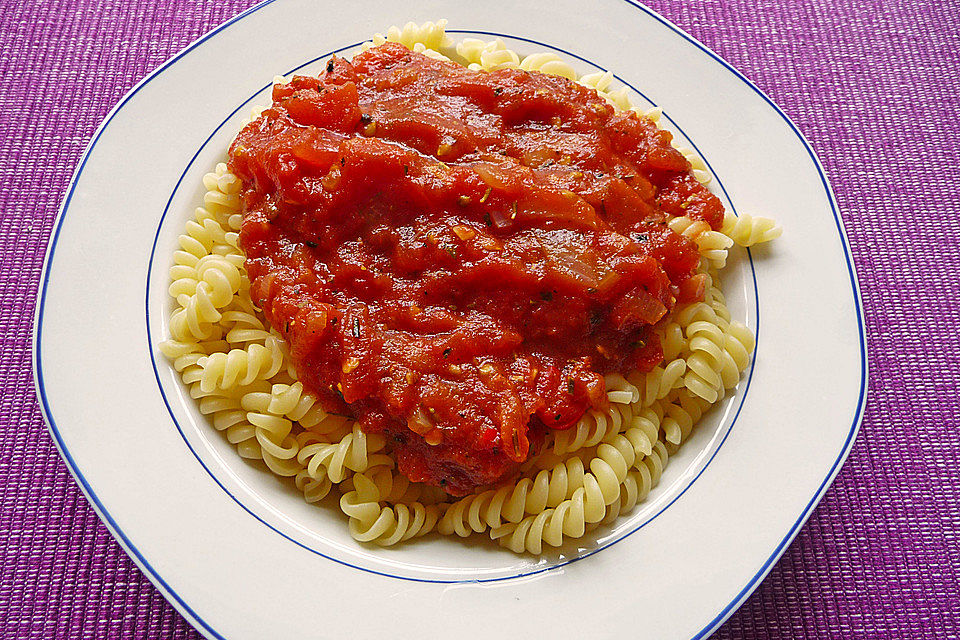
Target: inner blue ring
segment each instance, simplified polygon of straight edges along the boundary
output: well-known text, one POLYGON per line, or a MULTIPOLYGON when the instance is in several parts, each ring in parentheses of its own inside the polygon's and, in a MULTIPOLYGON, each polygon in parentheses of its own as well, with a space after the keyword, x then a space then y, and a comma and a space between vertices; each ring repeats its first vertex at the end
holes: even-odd
MULTIPOLYGON (((752 254, 747 251, 754 288, 754 311, 756 315, 756 346, 752 356, 743 396, 735 414, 716 448, 704 465, 679 493, 658 511, 629 531, 589 551, 563 561, 505 576, 459 580, 449 579, 432 579, 397 575, 360 566, 328 555, 284 533, 259 516, 224 485, 207 465, 190 443, 174 413, 162 384, 150 330, 150 282, 160 231, 169 211, 173 198, 196 159, 221 128, 258 94, 270 87, 273 83, 265 85, 252 94, 228 115, 213 131, 195 152, 182 173, 171 193, 157 227, 147 269, 145 304, 147 343, 157 385, 168 412, 185 444, 206 472, 223 491, 250 515, 284 538, 310 552, 340 564, 373 574, 407 581, 446 584, 496 582, 525 577, 556 569, 589 557, 613 545, 640 530, 659 516, 682 496, 699 478, 709 466, 726 441, 743 408, 754 372, 755 355, 759 349, 760 325, 759 292, 752 254)), ((579 55, 536 40, 497 32, 462 30, 450 30, 446 33, 480 35, 507 38, 551 49, 581 61, 603 73, 606 69, 579 55)), ((705 163, 736 215, 736 208, 719 178, 694 142, 667 113, 663 112, 662 117, 666 118, 690 143, 705 163)), ((318 56, 284 73, 287 76, 330 56, 359 46, 362 43, 354 43, 318 56)), ((655 106, 654 102, 632 85, 613 73, 614 78, 655 106)))

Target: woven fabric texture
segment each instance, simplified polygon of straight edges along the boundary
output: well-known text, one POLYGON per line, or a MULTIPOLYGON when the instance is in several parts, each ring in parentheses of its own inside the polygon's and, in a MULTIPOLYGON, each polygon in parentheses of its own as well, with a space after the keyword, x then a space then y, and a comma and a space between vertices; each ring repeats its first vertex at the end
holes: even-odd
MULTIPOLYGON (((867 325, 871 371, 868 406, 860 435, 838 479, 769 577, 714 637, 718 638, 900 638, 909 640, 960 637, 960 345, 960 192, 958 186, 960 123, 960 4, 922 0, 813 0, 802 2, 739 0, 655 0, 649 5, 718 52, 780 104, 813 143, 835 188, 860 277, 867 325)), ((0 1, 0 385, 0 638, 199 638, 119 548, 79 492, 46 431, 33 390, 30 355, 35 296, 48 236, 74 167, 99 122, 133 84, 195 38, 252 4, 249 0, 151 2, 143 0, 0 1)))

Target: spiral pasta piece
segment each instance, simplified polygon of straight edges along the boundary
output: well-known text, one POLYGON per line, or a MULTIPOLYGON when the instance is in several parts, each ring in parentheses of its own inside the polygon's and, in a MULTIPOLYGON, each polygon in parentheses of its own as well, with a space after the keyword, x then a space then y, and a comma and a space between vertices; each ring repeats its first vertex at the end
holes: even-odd
POLYGON ((295 438, 290 435, 294 423, 284 418, 264 413, 248 412, 247 419, 255 428, 255 434, 262 450, 278 460, 289 460, 295 458, 299 450, 299 446, 295 438))
POLYGON ((263 344, 272 336, 279 337, 279 335, 269 330, 257 316, 253 309, 248 310, 239 308, 238 297, 222 314, 220 323, 226 330, 224 340, 232 346, 256 342, 263 344))
POLYGON ((496 49, 492 50, 484 50, 480 52, 479 67, 486 71, 493 71, 501 69, 510 68, 514 69, 519 67, 520 61, 519 56, 511 50, 507 49, 496 49))
POLYGON ((180 341, 173 339, 162 341, 158 344, 158 348, 163 355, 174 362, 175 369, 179 372, 185 367, 176 365, 177 359, 186 356, 194 354, 204 354, 201 346, 197 342, 189 341, 180 341))
POLYGON ((630 382, 620 374, 606 374, 604 377, 608 401, 615 404, 629 404, 637 401, 640 397, 640 393, 636 386, 630 382))
POLYGON ((564 537, 571 538, 583 537, 588 524, 601 522, 606 515, 607 507, 601 490, 592 475, 586 474, 584 486, 576 490, 571 498, 562 502, 558 506, 527 517, 516 523, 508 523, 490 530, 490 537, 516 553, 529 552, 535 554, 541 554, 544 543, 558 548, 563 542, 564 537))
POLYGON ((697 220, 684 216, 677 216, 668 221, 668 225, 674 232, 696 241, 700 235, 711 230, 710 224, 702 220, 697 220))
POLYGON ((676 311, 674 319, 679 326, 685 327, 694 322, 700 320, 711 322, 724 329, 730 323, 710 305, 705 302, 697 302, 688 305, 676 311))
POLYGON ((519 68, 526 71, 537 71, 546 74, 559 76, 576 81, 577 75, 572 66, 565 62, 557 55, 553 53, 541 52, 543 53, 535 53, 527 56, 519 63, 519 68))
MULTIPOLYGON (((582 483, 569 498, 558 502, 555 507, 547 508, 545 503, 526 509, 534 514, 521 519, 509 518, 507 524, 495 525, 492 518, 483 523, 475 516, 480 510, 470 508, 477 504, 485 505, 489 513, 491 500, 481 493, 476 499, 465 501, 468 506, 466 518, 456 504, 449 508, 441 525, 441 533, 451 530, 463 536, 471 533, 465 526, 455 527, 461 523, 467 523, 473 531, 482 531, 485 525, 492 527, 490 536, 518 553, 525 549, 533 553, 541 553, 540 541, 544 541, 553 546, 560 546, 564 536, 573 537, 582 536, 588 524, 600 522, 606 515, 606 507, 621 500, 622 483, 626 482, 635 458, 633 444, 619 433, 598 445, 596 455, 590 461, 590 473, 583 474, 582 483)), ((524 484, 524 478, 517 486, 524 484)))
POLYGON ((713 231, 709 224, 701 220, 695 220, 685 216, 679 216, 669 220, 668 225, 673 231, 693 240, 696 244, 700 252, 702 260, 706 262, 710 269, 720 269, 725 266, 729 248, 735 242, 723 232, 713 231))
POLYGON ((654 446, 652 452, 638 461, 634 468, 638 473, 633 477, 637 481, 638 491, 638 500, 643 500, 658 483, 667 464, 669 457, 666 447, 662 441, 657 441, 654 446))
POLYGON ((599 92, 600 96, 617 109, 624 112, 633 110, 633 105, 629 98, 628 88, 622 87, 616 90, 604 92, 599 92))
POLYGON ((202 390, 209 391, 217 387, 226 388, 234 384, 247 385, 258 379, 268 379, 277 373, 283 365, 283 355, 277 340, 270 340, 267 345, 251 344, 245 349, 232 349, 227 353, 214 353, 199 360, 198 364, 202 370, 200 381, 202 390))
POLYGON ((662 328, 660 336, 663 353, 663 361, 668 363, 677 358, 686 347, 686 340, 681 326, 675 322, 670 322, 662 328))
MULTIPOLYGON (((381 434, 366 434, 355 422, 350 432, 337 443, 316 442, 302 447, 296 456, 301 465, 305 465, 311 477, 319 477, 324 473, 335 483, 341 482, 349 472, 363 472, 370 466, 372 455, 379 452, 385 447, 385 440, 381 434)), ((387 456, 372 459, 378 462, 390 461, 387 456)))
POLYGON ((392 504, 410 504, 415 502, 432 503, 437 503, 435 488, 421 483, 411 482, 407 477, 395 472, 391 463, 367 469, 364 475, 376 484, 380 501, 392 504))
POLYGON ((641 112, 639 110, 638 113, 658 125, 658 127, 663 128, 661 123, 660 123, 663 112, 662 107, 652 107, 641 112))
POLYGON ((613 80, 613 73, 609 71, 605 71, 582 75, 577 82, 583 86, 597 90, 599 92, 605 92, 613 80))
POLYGON ((518 522, 528 513, 538 513, 549 507, 557 506, 564 500, 571 498, 576 489, 583 488, 585 472, 583 462, 579 457, 573 456, 558 464, 549 470, 542 470, 533 478, 528 477, 522 478, 514 485, 508 485, 467 496, 455 502, 447 509, 438 526, 439 531, 446 535, 455 534, 463 537, 501 526, 505 522, 518 522))
POLYGON ((728 332, 732 317, 729 310, 726 305, 725 297, 719 288, 719 280, 717 275, 712 275, 710 284, 707 288, 704 297, 704 304, 708 305, 714 313, 715 317, 714 323, 724 330, 728 332))
POLYGON ((222 431, 238 424, 246 423, 246 412, 242 409, 239 399, 234 397, 214 396, 208 396, 200 399, 198 403, 200 411, 203 415, 211 416, 213 425, 218 431, 222 431))
POLYGON ((488 46, 488 43, 480 39, 474 38, 466 38, 456 44, 456 53, 468 64, 475 64, 479 63, 479 59, 480 53, 484 48, 488 46))
POLYGON ((662 403, 658 402, 651 406, 643 407, 638 407, 629 427, 625 430, 623 435, 628 439, 633 446, 637 457, 648 455, 652 452, 653 448, 659 437, 660 427, 663 416, 662 403))
POLYGON ((251 394, 244 398, 244 405, 248 410, 264 412, 296 422, 306 430, 314 430, 318 433, 330 433, 343 426, 345 419, 338 416, 331 420, 326 419, 331 417, 322 407, 315 396, 305 392, 301 383, 297 381, 292 384, 281 383, 272 385, 269 393, 251 394))
POLYGON ((605 505, 609 505, 619 498, 620 486, 626 477, 628 471, 633 465, 636 458, 635 449, 631 441, 621 434, 617 433, 608 437, 597 447, 596 456, 591 459, 589 463, 590 472, 596 480, 601 492, 605 505))
POLYGON ((226 232, 219 221, 204 208, 197 208, 195 212, 196 221, 188 221, 185 226, 186 233, 182 234, 177 238, 180 249, 174 252, 173 257, 174 265, 169 269, 169 274, 174 283, 180 278, 194 276, 194 268, 199 260, 212 253, 213 247, 226 242, 226 232))
POLYGON ((686 389, 678 392, 673 400, 664 406, 665 415, 662 421, 662 426, 666 442, 675 445, 680 445, 689 435, 693 427, 700 419, 705 410, 714 403, 686 389))
MULTIPOLYGON (((193 291, 182 291, 175 296, 182 306, 186 306, 183 302, 190 296, 203 296, 207 298, 212 306, 218 310, 223 309, 231 303, 235 294, 240 290, 242 279, 239 269, 229 260, 223 256, 211 254, 203 257, 197 263, 195 270, 197 280, 193 283, 193 291)), ((175 293, 171 285, 171 294, 175 293)))
POLYGON ((782 229, 772 219, 746 214, 734 215, 730 213, 725 213, 722 228, 722 232, 740 246, 749 247, 756 244, 768 242, 782 235, 782 229))
POLYGON ((681 358, 676 358, 665 365, 661 364, 656 366, 648 372, 644 373, 636 372, 630 374, 629 379, 638 390, 638 401, 642 407, 649 407, 658 400, 665 397, 672 390, 682 385, 683 377, 687 369, 687 362, 681 358))
POLYGON ((273 474, 282 477, 294 477, 300 473, 303 469, 296 457, 283 454, 277 456, 273 451, 274 447, 264 447, 262 437, 259 431, 257 433, 257 442, 261 447, 261 456, 264 463, 273 474))
POLYGON ((475 65, 479 68, 482 53, 487 52, 487 53, 506 49, 505 45, 500 38, 490 41, 486 41, 474 38, 467 38, 456 44, 456 53, 465 60, 468 66, 475 65))
POLYGON ((749 363, 750 355, 753 351, 755 344, 755 339, 751 330, 741 323, 737 322, 731 322, 724 336, 724 347, 726 351, 736 363, 737 368, 741 371, 745 370, 749 363))
POLYGON ((607 506, 606 514, 600 524, 610 524, 617 520, 620 516, 626 514, 633 509, 641 498, 641 486, 642 480, 640 472, 636 469, 630 469, 625 478, 620 490, 619 499, 607 506))
POLYGON ((306 502, 311 503, 317 503, 328 495, 333 485, 329 478, 325 475, 319 479, 313 478, 304 467, 295 476, 295 483, 297 487, 303 495, 306 502))
POLYGON ((180 249, 174 252, 174 264, 170 269, 171 284, 169 294, 176 299, 180 307, 171 317, 171 333, 176 341, 209 340, 213 331, 212 325, 221 318, 220 310, 229 304, 243 283, 238 267, 242 260, 228 255, 236 248, 236 234, 222 227, 228 213, 239 211, 238 185, 235 177, 228 173, 225 165, 218 165, 216 171, 203 177, 211 186, 204 198, 205 206, 195 210, 194 220, 187 221, 184 233, 177 239, 180 249))
POLYGON ((717 401, 724 389, 734 386, 739 379, 739 372, 735 363, 724 348, 724 331, 714 323, 700 320, 689 324, 685 330, 689 343, 690 354, 686 359, 688 370, 683 379, 685 387, 708 402, 713 403, 717 401), (729 386, 724 382, 730 382, 729 386))
POLYGON ((553 452, 557 454, 570 453, 582 448, 595 446, 604 438, 613 425, 614 414, 595 410, 588 410, 573 427, 553 433, 553 452))
POLYGON ((424 505, 418 502, 384 506, 380 504, 381 497, 375 482, 362 472, 354 474, 352 481, 354 488, 343 495, 340 501, 341 510, 349 517, 349 526, 351 534, 356 540, 363 542, 373 542, 382 546, 391 546, 405 540, 424 535, 434 529, 440 516, 440 508, 435 505, 424 505))
MULTIPOLYGON (((187 233, 180 236, 179 241, 181 248, 175 255, 175 264, 169 269, 169 275, 172 282, 168 290, 171 296, 177 299, 182 295, 193 295, 202 275, 197 273, 199 263, 210 258, 215 246, 219 247, 225 242, 227 233, 218 221, 209 217, 205 217, 198 222, 188 221, 186 227, 187 233)), ((196 214, 198 218, 207 212, 203 209, 198 209, 196 214)))
POLYGON ((175 340, 182 341, 195 340, 199 341, 211 339, 215 330, 213 324, 219 320, 220 314, 207 296, 202 294, 189 297, 186 301, 186 306, 182 306, 171 315, 170 324, 171 334, 175 340))
POLYGON ((705 163, 694 150, 687 147, 680 147, 675 140, 673 145, 684 157, 691 165, 691 172, 694 178, 702 184, 710 184, 712 177, 707 168, 705 163))
POLYGON ((386 35, 378 33, 369 41, 362 44, 361 49, 365 51, 373 47, 379 46, 386 42, 392 42, 399 43, 413 51, 417 44, 436 52, 444 48, 450 47, 453 43, 452 38, 444 31, 448 20, 442 19, 435 22, 426 22, 421 25, 411 22, 406 23, 403 27, 391 26, 387 31, 386 35))
POLYGON ((451 60, 448 57, 438 51, 427 47, 423 44, 418 42, 413 45, 412 51, 422 54, 428 57, 436 60, 447 61, 451 60))

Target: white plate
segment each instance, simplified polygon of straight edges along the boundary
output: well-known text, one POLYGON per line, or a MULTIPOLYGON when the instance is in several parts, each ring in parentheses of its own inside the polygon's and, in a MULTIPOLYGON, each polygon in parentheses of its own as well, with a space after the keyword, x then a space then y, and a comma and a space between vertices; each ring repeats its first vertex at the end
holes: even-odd
POLYGON ((735 610, 771 568, 832 481, 852 444, 862 413, 867 383, 863 325, 855 275, 834 199, 817 158, 796 128, 770 100, 720 58, 650 10, 625 0, 599 0, 587 7, 577 0, 495 6, 485 3, 371 1, 318 6, 309 0, 280 0, 256 6, 197 41, 134 88, 101 124, 75 174, 52 236, 39 298, 34 352, 37 389, 50 430, 75 478, 116 538, 156 586, 203 634, 210 638, 413 637, 704 638, 735 610), (339 513, 305 504, 286 484, 240 458, 201 417, 155 346, 166 334, 168 268, 175 240, 202 192, 200 177, 219 160, 250 104, 266 102, 266 88, 274 74, 317 70, 331 52, 351 50, 387 25, 448 17, 454 37, 500 37, 520 52, 554 50, 583 72, 610 68, 619 82, 640 90, 634 101, 662 106, 672 128, 704 157, 717 179, 711 185, 733 211, 775 216, 787 232, 774 246, 735 256, 724 282, 732 310, 759 334, 755 361, 735 394, 699 428, 671 462, 660 485, 629 517, 578 546, 540 559, 516 556, 494 546, 436 538, 385 551, 353 542, 339 513))

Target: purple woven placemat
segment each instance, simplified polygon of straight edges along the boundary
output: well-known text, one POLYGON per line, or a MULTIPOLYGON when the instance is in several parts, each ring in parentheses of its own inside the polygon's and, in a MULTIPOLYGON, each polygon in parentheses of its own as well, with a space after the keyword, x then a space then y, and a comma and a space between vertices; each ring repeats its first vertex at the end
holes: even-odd
MULTIPOLYGON (((832 180, 850 238, 863 292, 871 369, 869 399, 861 433, 835 484, 765 582, 714 638, 959 638, 960 634, 960 301, 960 157, 960 4, 927 0, 775 2, 654 0, 650 5, 726 58, 779 103, 811 141, 832 180)), ((48 236, 72 171, 99 121, 134 83, 195 38, 253 3, 248 0, 154 2, 145 0, 0 2, 0 411, 0 638, 199 638, 117 546, 78 491, 47 434, 33 393, 30 346, 36 290, 48 236)))

